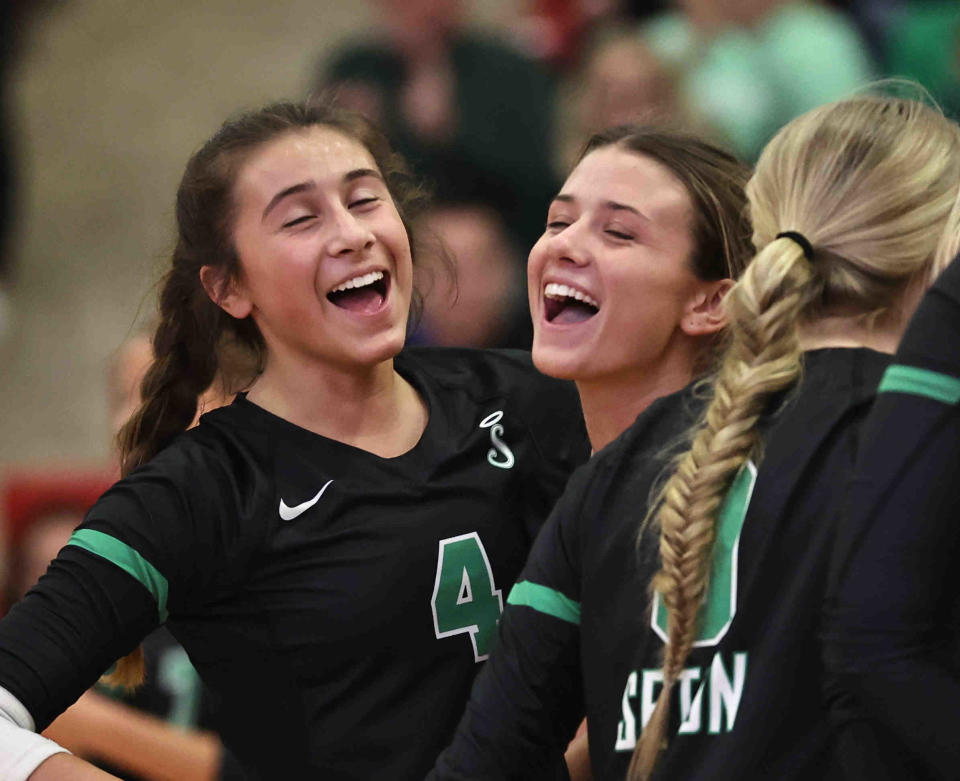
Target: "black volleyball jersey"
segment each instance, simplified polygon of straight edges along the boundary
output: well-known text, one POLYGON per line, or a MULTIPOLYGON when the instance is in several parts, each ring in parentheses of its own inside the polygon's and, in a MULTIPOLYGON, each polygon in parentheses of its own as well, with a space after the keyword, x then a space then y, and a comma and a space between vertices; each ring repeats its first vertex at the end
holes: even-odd
MULTIPOLYGON (((764 427, 763 459, 758 470, 749 462, 734 480, 720 513, 708 595, 700 614, 698 638, 674 691, 669 744, 654 774, 661 779, 821 779, 831 777, 831 750, 826 708, 821 700, 820 613, 839 497, 856 455, 858 431, 889 357, 865 349, 831 349, 808 352, 801 386, 785 396, 782 409, 764 427)), ((585 710, 588 720, 590 754, 594 779, 622 781, 643 724, 650 718, 661 688, 666 616, 662 599, 650 600, 650 581, 659 566, 659 534, 648 526, 638 552, 637 535, 649 500, 701 403, 690 389, 654 402, 624 434, 575 473, 536 543, 505 610, 497 649, 479 677, 453 743, 440 757, 431 779, 524 779, 532 776, 569 740, 585 710)))
MULTIPOLYGON (((845 694, 876 721, 874 740, 881 769, 869 768, 870 778, 960 778, 960 567, 960 326, 960 261, 954 260, 924 297, 879 388, 878 399, 864 428, 864 446, 840 524, 825 618, 825 660, 833 677, 837 726, 845 741, 863 740, 863 731, 844 720, 845 694)), ((849 777, 867 776, 854 767, 849 777)))
POLYGON ((24 703, 41 729, 158 622, 166 622, 219 702, 223 741, 255 778, 410 779, 422 777, 451 737, 480 662, 490 653, 501 608, 541 525, 574 466, 586 459, 589 450, 575 387, 537 374, 525 353, 422 349, 405 350, 395 361, 396 370, 416 387, 429 408, 429 421, 417 446, 389 460, 309 432, 258 407, 241 395, 232 405, 211 412, 158 456, 110 489, 95 505, 43 580, 0 624, 0 683, 24 703))

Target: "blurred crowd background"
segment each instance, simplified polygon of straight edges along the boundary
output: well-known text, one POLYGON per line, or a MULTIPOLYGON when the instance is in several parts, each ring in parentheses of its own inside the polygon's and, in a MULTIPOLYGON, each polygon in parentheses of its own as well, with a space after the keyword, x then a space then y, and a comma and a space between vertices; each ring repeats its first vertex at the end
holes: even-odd
POLYGON ((90 503, 114 475, 112 435, 136 402, 136 386, 151 352, 144 336, 154 305, 154 288, 171 250, 173 198, 186 159, 228 114, 278 99, 333 99, 377 119, 436 195, 423 225, 457 262, 457 283, 437 264, 420 269, 427 310, 410 340, 417 343, 527 347, 531 337, 523 272, 527 252, 541 231, 548 203, 590 132, 627 121, 672 122, 719 141, 750 162, 779 126, 816 104, 842 97, 879 78, 903 77, 920 82, 951 117, 960 112, 960 4, 954 0, 277 0, 165 0, 161 4, 115 0, 2 0, 0 7, 0 582, 7 604, 32 583, 90 503))
POLYGON ((153 305, 152 290, 170 246, 173 194, 185 160, 229 113, 277 98, 330 97, 377 118, 436 192, 437 206, 426 220, 459 260, 458 291, 443 274, 425 278, 428 313, 412 340, 426 342, 524 346, 531 336, 524 305, 523 263, 541 228, 546 205, 586 135, 605 125, 639 119, 678 123, 720 140, 750 161, 774 131, 794 115, 879 77, 903 76, 919 80, 950 114, 960 106, 960 5, 952 0, 479 0, 279 0, 268 4, 237 0, 168 0, 161 4, 98 0, 5 0, 0 11, 0 109, 0 410, 0 463, 102 461, 109 452, 106 365, 121 344, 145 326, 153 305))

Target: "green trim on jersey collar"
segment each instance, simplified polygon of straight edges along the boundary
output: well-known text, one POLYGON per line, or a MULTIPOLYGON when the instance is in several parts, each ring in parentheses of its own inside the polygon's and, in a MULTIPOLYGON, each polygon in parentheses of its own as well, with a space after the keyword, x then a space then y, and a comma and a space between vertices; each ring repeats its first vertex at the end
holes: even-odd
POLYGON ((167 607, 168 585, 166 578, 134 549, 125 543, 107 534, 90 529, 81 529, 74 532, 66 544, 74 545, 109 561, 126 572, 139 582, 152 594, 156 601, 160 623, 166 622, 167 617, 167 607))
POLYGON ((893 364, 887 368, 878 388, 878 393, 889 392, 898 392, 926 397, 943 403, 954 404, 960 402, 960 378, 912 366, 893 364))
POLYGON ((520 581, 514 585, 507 599, 508 604, 526 606, 545 614, 576 625, 580 625, 581 605, 560 592, 545 586, 527 581, 520 581))

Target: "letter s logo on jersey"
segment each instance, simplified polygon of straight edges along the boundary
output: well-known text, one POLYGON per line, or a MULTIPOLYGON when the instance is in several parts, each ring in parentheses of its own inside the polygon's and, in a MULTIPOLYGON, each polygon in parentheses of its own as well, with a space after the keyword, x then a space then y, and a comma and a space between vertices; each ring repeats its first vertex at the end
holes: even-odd
POLYGON ((485 429, 489 427, 492 447, 487 454, 487 460, 493 466, 504 469, 510 469, 515 463, 515 459, 511 450, 501 438, 504 433, 504 427, 499 422, 504 415, 501 409, 488 415, 480 422, 479 427, 485 429))

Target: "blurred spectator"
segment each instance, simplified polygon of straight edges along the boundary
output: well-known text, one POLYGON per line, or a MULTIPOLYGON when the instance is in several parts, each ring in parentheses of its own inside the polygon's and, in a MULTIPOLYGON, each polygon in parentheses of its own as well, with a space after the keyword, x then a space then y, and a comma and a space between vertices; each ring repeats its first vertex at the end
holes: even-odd
POLYGON ((954 0, 935 2, 914 2, 904 5, 888 33, 886 67, 891 76, 905 77, 921 83, 953 118, 960 116, 960 4, 954 0))
POLYGON ((2 580, 3 594, 1 613, 24 594, 37 580, 89 507, 116 480, 113 471, 105 469, 69 469, 48 467, 41 469, 6 469, 0 484, 0 515, 4 520, 4 537, 0 542, 0 547, 11 552, 9 571, 2 580), (49 522, 49 528, 44 528, 44 519, 49 522), (64 531, 66 535, 58 538, 57 533, 64 531), (54 542, 58 539, 63 539, 58 547, 54 542))
POLYGON ((533 58, 544 62, 558 72, 579 67, 586 43, 597 27, 622 26, 663 10, 669 5, 668 0, 530 0, 511 29, 514 39, 533 58))
MULTIPOLYGON (((115 439, 122 426, 136 410, 140 403, 140 385, 153 359, 152 333, 143 331, 132 336, 120 346, 108 364, 107 399, 111 438, 115 439)), ((221 362, 230 376, 218 376, 210 387, 199 397, 194 426, 202 413, 231 402, 238 389, 248 384, 254 373, 245 354, 231 352, 229 344, 221 347, 224 357, 221 362)), ((112 441, 112 446, 116 448, 117 443, 112 441)))
POLYGON ((16 191, 18 171, 18 159, 15 135, 15 124, 10 103, 10 82, 21 45, 30 22, 45 12, 61 4, 64 0, 0 0, 0 341, 10 331, 11 305, 8 290, 12 284, 14 252, 12 238, 15 222, 17 204, 16 191))
MULTIPOLYGON (((122 426, 136 410, 140 401, 139 386, 153 359, 153 350, 150 337, 146 332, 136 334, 123 343, 108 363, 107 402, 111 438, 115 439, 122 426)), ((111 443, 115 451, 117 443, 111 443)))
POLYGON ((626 123, 681 124, 689 130, 694 123, 692 119, 684 117, 678 104, 676 90, 671 73, 667 70, 634 28, 613 28, 597 35, 587 51, 582 68, 576 72, 570 82, 573 93, 570 98, 569 119, 561 124, 565 135, 561 148, 561 167, 567 169, 571 168, 582 146, 591 135, 603 129, 626 123))
POLYGON ((488 207, 478 203, 448 203, 435 206, 421 219, 428 236, 436 236, 455 263, 456 275, 445 274, 434 265, 422 270, 418 285, 424 293, 424 314, 413 341, 446 346, 531 348, 532 330, 527 305, 524 265, 499 215, 488 207))
POLYGON ((909 0, 831 0, 831 4, 846 13, 858 27, 876 62, 883 63, 885 59, 888 34, 899 22, 900 17, 909 0))
POLYGON ((752 160, 776 130, 795 116, 819 104, 844 97, 870 81, 875 75, 865 44, 854 25, 838 11, 814 3, 785 0, 679 0, 680 9, 649 21, 642 33, 658 57, 677 74, 681 103, 742 157, 752 160))
POLYGON ((550 79, 540 66, 498 38, 465 28, 463 0, 373 0, 381 21, 381 31, 367 40, 348 44, 319 66, 314 86, 315 95, 332 94, 341 105, 362 112, 382 126, 417 172, 442 189, 454 189, 465 173, 478 174, 495 185, 497 208, 522 246, 530 246, 541 231, 543 214, 557 184, 550 167, 553 89, 550 79))
POLYGON ((31 586, 39 580, 82 519, 85 508, 79 507, 72 510, 65 508, 53 511, 35 518, 24 531, 11 571, 11 591, 13 600, 21 598, 31 586))

